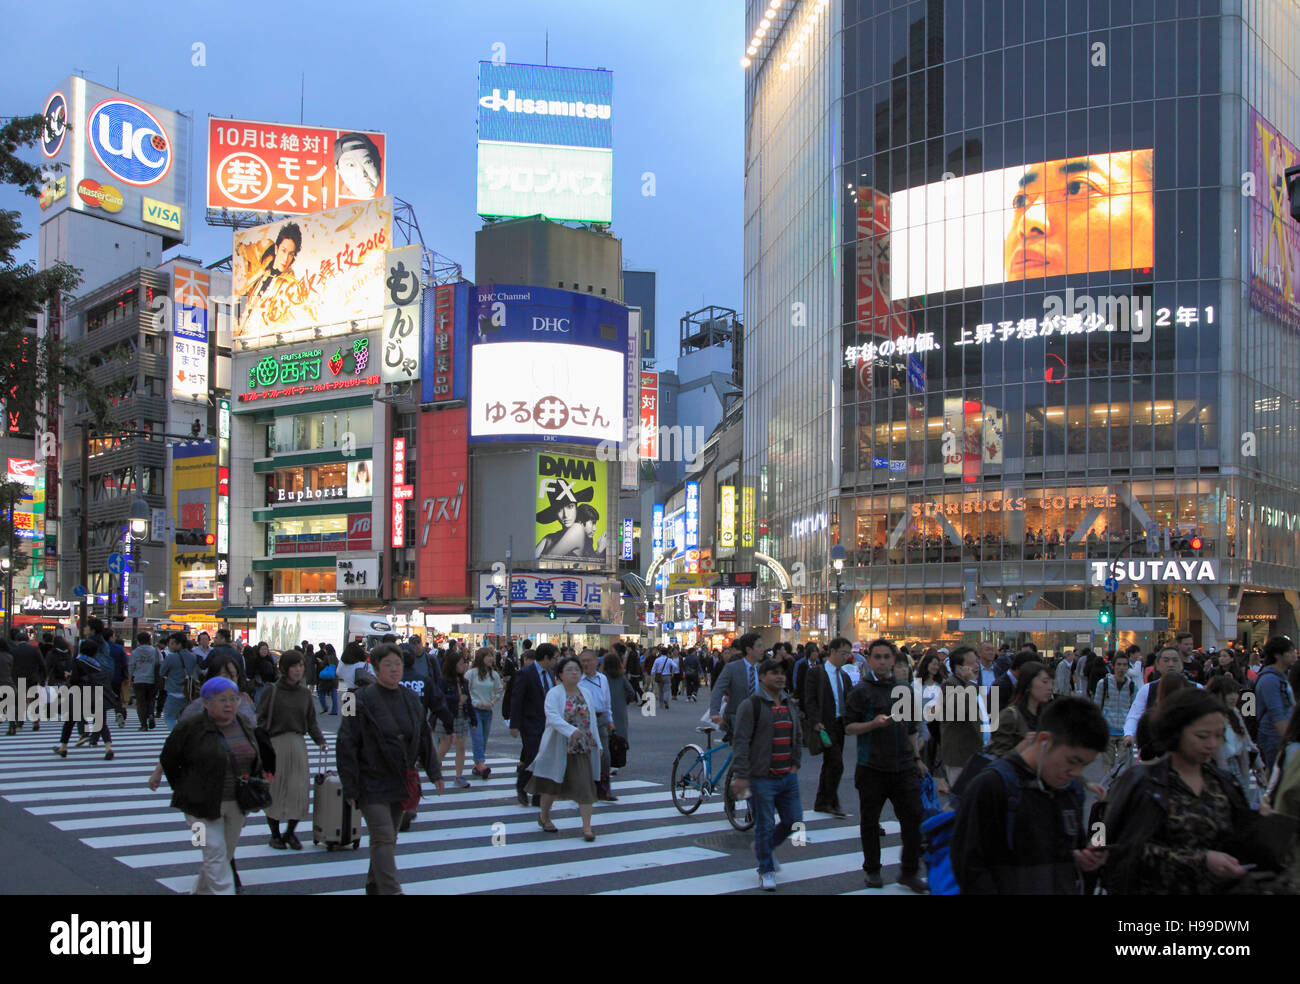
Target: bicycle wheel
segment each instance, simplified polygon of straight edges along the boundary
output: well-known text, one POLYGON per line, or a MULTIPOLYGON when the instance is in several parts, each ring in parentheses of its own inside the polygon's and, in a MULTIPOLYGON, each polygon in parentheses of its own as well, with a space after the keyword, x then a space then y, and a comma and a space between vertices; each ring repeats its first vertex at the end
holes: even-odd
POLYGON ((733 794, 731 784, 732 774, 729 768, 724 778, 724 813, 735 830, 742 832, 750 830, 754 825, 755 820, 752 808, 752 791, 750 799, 736 800, 733 794))
POLYGON ((689 815, 697 810, 707 794, 707 763, 702 749, 695 745, 687 745, 679 751, 672 768, 671 789, 674 806, 682 815, 689 815))

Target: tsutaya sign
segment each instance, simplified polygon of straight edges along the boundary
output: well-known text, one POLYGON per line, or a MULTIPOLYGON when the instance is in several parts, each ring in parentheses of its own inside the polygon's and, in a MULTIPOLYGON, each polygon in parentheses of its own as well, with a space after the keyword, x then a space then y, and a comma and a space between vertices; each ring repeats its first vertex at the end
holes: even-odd
POLYGON ((1122 582, 1141 583, 1168 582, 1172 583, 1219 582, 1219 568, 1217 560, 1209 559, 1173 560, 1156 559, 1152 560, 1126 560, 1109 563, 1105 561, 1091 562, 1092 575, 1091 584, 1102 585, 1108 576, 1113 576, 1122 582))

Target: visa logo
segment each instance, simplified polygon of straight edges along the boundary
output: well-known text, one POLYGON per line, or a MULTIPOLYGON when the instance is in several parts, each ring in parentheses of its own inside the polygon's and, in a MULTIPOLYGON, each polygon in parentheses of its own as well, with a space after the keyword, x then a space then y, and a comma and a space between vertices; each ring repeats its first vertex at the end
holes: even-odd
POLYGON ((182 216, 181 209, 177 206, 143 196, 143 220, 150 223, 168 228, 178 232, 182 231, 182 216))

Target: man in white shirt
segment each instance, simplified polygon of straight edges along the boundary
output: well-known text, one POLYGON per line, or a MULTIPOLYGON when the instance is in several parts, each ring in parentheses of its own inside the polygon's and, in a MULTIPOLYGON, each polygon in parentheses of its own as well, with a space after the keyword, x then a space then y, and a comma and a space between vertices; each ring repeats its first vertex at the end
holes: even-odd
MULTIPOLYGON (((1124 730, 1124 746, 1135 744, 1137 726, 1150 701, 1154 699, 1155 690, 1159 682, 1159 678, 1154 678, 1143 686, 1134 699, 1125 721, 1124 730)), ((1177 648, 1165 648, 1159 653, 1155 662, 1156 672, 1161 676, 1170 673, 1182 672, 1182 656, 1177 648)), ((1201 684, 1192 684, 1200 690, 1201 684)))
POLYGON ((659 699, 665 711, 669 708, 670 690, 671 680, 678 670, 678 664, 668 651, 664 651, 656 660, 651 668, 659 699))
POLYGON ((610 692, 607 679, 598 670, 598 661, 595 653, 590 649, 583 649, 579 659, 584 674, 578 683, 596 716, 596 726, 603 729, 601 753, 601 775, 597 784, 597 796, 601 801, 613 802, 617 800, 610 787, 610 768, 609 737, 614 730, 610 692))
POLYGON ((977 653, 979 668, 978 678, 976 682, 982 694, 988 694, 988 689, 995 686, 999 674, 995 667, 997 652, 996 643, 992 640, 985 640, 978 645, 977 653))

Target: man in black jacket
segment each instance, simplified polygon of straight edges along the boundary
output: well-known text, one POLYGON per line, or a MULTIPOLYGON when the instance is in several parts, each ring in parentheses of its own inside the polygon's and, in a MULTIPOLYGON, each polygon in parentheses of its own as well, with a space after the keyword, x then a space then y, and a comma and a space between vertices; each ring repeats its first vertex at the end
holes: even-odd
POLYGON ((806 669, 802 695, 806 701, 804 706, 811 729, 809 742, 821 742, 820 733, 824 730, 832 743, 822 749, 822 765, 814 809, 841 819, 849 815, 841 809, 838 790, 843 773, 843 751, 845 740, 844 704, 853 687, 850 678, 842 668, 851 657, 851 641, 840 636, 831 642, 824 662, 814 664, 811 669, 806 669))
MULTIPOLYGON (((27 705, 27 687, 42 687, 46 674, 45 665, 39 649, 28 641, 25 629, 15 629, 10 649, 12 656, 14 686, 18 688, 17 694, 18 700, 23 706, 27 705)), ((22 728, 22 721, 10 722, 8 734, 12 735, 22 728)), ((33 722, 33 731, 39 730, 39 718, 33 722)))
MULTIPOLYGON (((510 713, 511 736, 523 738, 516 783, 517 799, 521 807, 530 805, 525 788, 532 775, 526 768, 536 757, 545 727, 545 696, 556 683, 553 671, 558 655, 556 645, 544 642, 534 650, 534 662, 515 676, 510 713)), ((535 796, 531 805, 540 807, 540 797, 535 796)))
MULTIPOLYGON (((858 686, 849 693, 845 707, 846 735, 858 736, 855 784, 859 794, 860 826, 866 885, 870 888, 882 888, 879 818, 886 800, 891 803, 901 828, 903 846, 899 883, 919 894, 929 892, 928 883, 919 875, 921 844, 920 828, 922 816, 918 770, 927 771, 915 751, 913 738, 918 726, 908 713, 898 721, 891 715, 898 702, 892 670, 897 654, 891 642, 881 637, 868 646, 867 667, 858 686)), ((900 684, 904 708, 912 708, 911 688, 900 684)))
POLYGON ((1105 849, 1087 847, 1083 808, 1084 792, 1076 779, 1107 745, 1109 729, 1103 714, 1088 700, 1080 697, 1061 697, 1048 704, 1041 714, 1038 732, 1027 746, 987 766, 967 787, 958 810, 950 850, 952 869, 963 894, 1081 894, 1081 885, 1076 868, 1088 872, 1097 870, 1106 860, 1105 849))
POLYGON ((200 667, 204 680, 212 675, 212 667, 223 658, 229 658, 234 660, 239 668, 241 675, 247 677, 247 672, 242 655, 238 649, 232 645, 229 630, 222 628, 217 630, 214 643, 207 655, 200 663, 200 667))
POLYGON ((337 761, 343 794, 350 807, 360 808, 370 836, 370 865, 366 881, 366 894, 402 894, 395 861, 397 835, 403 812, 402 804, 408 797, 407 772, 421 762, 440 795, 445 789, 424 706, 411 690, 400 685, 404 669, 402 655, 395 645, 380 645, 370 655, 376 683, 356 692, 354 715, 344 716, 337 743, 337 761))
POLYGON ((1030 662, 1038 661, 1039 657, 1036 653, 1028 650, 1022 650, 1013 657, 1008 670, 999 677, 996 683, 999 693, 999 707, 1005 707, 1009 706, 1020 668, 1030 662))

